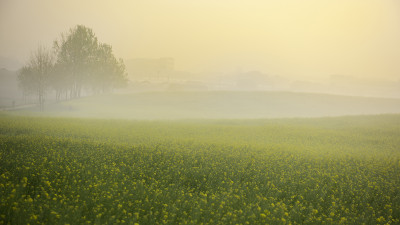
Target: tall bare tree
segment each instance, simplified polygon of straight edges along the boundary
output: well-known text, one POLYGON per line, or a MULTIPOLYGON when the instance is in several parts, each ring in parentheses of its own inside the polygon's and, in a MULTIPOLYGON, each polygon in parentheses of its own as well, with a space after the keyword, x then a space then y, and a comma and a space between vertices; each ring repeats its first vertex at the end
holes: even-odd
POLYGON ((20 71, 18 76, 19 84, 23 89, 25 94, 33 94, 37 96, 38 104, 41 111, 43 111, 46 94, 50 86, 50 78, 52 74, 54 66, 54 58, 52 52, 48 50, 43 46, 39 46, 36 51, 32 52, 29 61, 20 71))

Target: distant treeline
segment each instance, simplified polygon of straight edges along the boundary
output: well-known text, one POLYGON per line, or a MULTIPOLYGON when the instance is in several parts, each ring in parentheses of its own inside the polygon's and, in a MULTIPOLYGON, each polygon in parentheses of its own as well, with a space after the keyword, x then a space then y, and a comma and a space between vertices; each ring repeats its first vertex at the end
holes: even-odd
POLYGON ((82 25, 77 25, 66 33, 62 33, 59 38, 54 41, 53 48, 47 49, 40 45, 37 50, 33 52, 28 62, 20 71, 18 77, 19 85, 22 89, 25 96, 29 95, 33 95, 37 96, 39 106, 42 111, 46 95, 51 90, 55 90, 56 100, 65 99, 80 98, 83 89, 88 93, 101 93, 108 92, 115 88, 123 86, 127 83, 127 76, 123 60, 115 57, 112 50, 112 46, 104 43, 100 43, 92 30, 82 25))

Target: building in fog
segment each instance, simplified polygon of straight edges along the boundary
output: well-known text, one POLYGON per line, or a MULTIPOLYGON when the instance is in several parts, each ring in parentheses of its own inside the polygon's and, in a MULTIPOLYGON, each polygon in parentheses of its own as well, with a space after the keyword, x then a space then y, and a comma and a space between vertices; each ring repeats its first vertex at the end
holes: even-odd
POLYGON ((172 74, 174 70, 174 59, 170 57, 163 58, 152 59, 146 58, 140 58, 128 60, 125 63, 129 78, 133 80, 150 79, 156 79, 165 80, 169 79, 172 74))

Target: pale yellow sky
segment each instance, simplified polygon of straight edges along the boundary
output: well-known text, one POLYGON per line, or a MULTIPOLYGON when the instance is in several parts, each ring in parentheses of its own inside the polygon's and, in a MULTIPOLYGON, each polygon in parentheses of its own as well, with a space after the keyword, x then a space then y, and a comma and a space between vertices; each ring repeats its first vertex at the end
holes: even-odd
POLYGON ((14 58, 24 62, 31 52, 39 44, 50 46, 55 38, 77 24, 82 24, 92 28, 101 42, 105 42, 112 45, 117 56, 126 59, 140 57, 149 57, 153 58, 169 56, 175 58, 177 68, 197 72, 245 70, 259 70, 266 73, 299 78, 307 77, 312 78, 327 77, 332 74, 341 74, 369 78, 400 79, 400 1, 396 0, 228 0, 143 0, 98 1, 11 0, 0 0, 0 56, 14 58))

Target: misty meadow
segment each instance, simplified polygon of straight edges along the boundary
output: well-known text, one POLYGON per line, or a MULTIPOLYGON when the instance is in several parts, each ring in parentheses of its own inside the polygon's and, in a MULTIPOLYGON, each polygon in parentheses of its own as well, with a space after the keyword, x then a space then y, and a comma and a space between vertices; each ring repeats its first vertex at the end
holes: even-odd
POLYGON ((358 116, 335 118, 304 119, 183 121, 136 121, 18 117, 1 115, 0 120, 1 143, 0 212, 3 223, 20 224, 32 223, 59 224, 114 224, 118 223, 137 224, 384 224, 398 224, 400 215, 399 176, 400 169, 399 150, 400 117, 396 115, 376 116, 358 116))
POLYGON ((2 0, 0 7, 0 224, 307 224, 400 224, 400 63, 400 4, 391 0, 321 1, 314 0, 250 1, 156 1, 54 1, 2 0))

